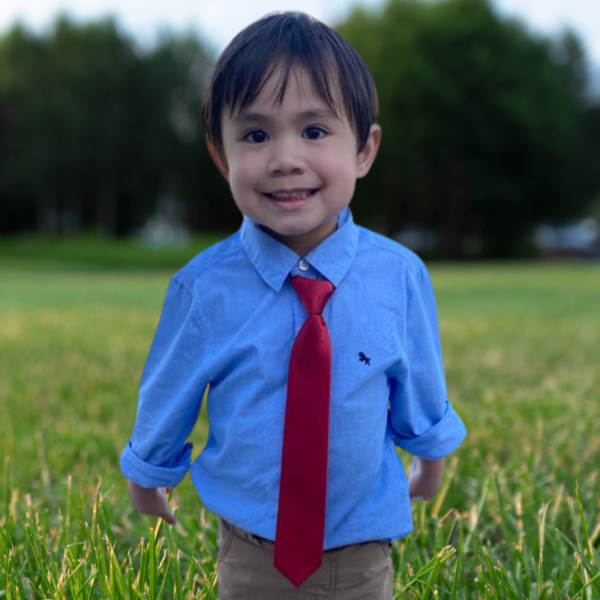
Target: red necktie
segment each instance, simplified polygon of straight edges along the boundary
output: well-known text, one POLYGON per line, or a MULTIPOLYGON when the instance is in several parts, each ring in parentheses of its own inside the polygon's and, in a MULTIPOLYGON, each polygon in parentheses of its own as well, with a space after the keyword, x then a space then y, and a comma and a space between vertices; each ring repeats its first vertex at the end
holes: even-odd
POLYGON ((322 564, 323 555, 327 475, 331 365, 331 347, 327 326, 322 316, 322 312, 334 289, 330 282, 299 277, 293 277, 292 284, 308 313, 308 317, 298 333, 292 348, 288 379, 277 525, 274 553, 274 566, 297 588, 322 564))

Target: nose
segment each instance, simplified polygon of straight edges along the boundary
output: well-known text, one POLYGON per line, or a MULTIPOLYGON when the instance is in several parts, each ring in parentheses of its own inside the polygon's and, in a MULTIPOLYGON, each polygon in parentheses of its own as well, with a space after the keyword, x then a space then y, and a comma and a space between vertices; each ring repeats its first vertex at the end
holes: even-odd
POLYGON ((304 172, 305 168, 302 146, 295 139, 285 137, 279 140, 271 146, 271 151, 267 167, 268 174, 273 177, 289 175, 300 174, 304 172))

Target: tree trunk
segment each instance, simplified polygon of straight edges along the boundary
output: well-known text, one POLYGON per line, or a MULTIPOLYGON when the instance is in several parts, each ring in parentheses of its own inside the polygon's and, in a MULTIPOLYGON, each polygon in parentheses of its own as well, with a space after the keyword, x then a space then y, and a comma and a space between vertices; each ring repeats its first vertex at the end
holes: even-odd
POLYGON ((106 185, 99 190, 97 198, 97 229, 99 235, 107 237, 115 237, 116 233, 116 213, 117 205, 115 192, 113 186, 106 185))
POLYGON ((461 253, 462 227, 464 219, 465 209, 465 172, 464 163, 457 158, 450 163, 447 172, 446 199, 446 210, 442 234, 442 248, 445 258, 450 259, 455 259, 459 258, 461 253))
POLYGON ((383 175, 382 204, 382 210, 384 221, 384 235, 391 237, 398 233, 399 227, 399 220, 401 205, 401 197, 399 189, 397 172, 392 165, 388 165, 385 169, 383 175))
POLYGON ((412 219, 415 225, 419 229, 427 229, 431 216, 431 200, 430 171, 429 166, 425 158, 421 156, 415 165, 414 174, 413 202, 412 211, 412 219))
POLYGON ((67 195, 65 198, 65 204, 62 219, 62 232, 67 235, 77 234, 81 231, 83 220, 83 202, 80 185, 75 181, 70 181, 67 185, 67 195))
POLYGON ((58 211, 54 197, 49 192, 39 193, 37 200, 37 229, 39 234, 44 235, 56 235, 58 231, 58 211))

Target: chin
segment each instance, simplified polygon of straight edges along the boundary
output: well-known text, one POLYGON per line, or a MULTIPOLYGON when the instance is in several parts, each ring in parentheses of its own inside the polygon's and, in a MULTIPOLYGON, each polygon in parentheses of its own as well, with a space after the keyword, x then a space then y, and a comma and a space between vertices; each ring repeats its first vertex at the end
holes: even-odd
POLYGON ((279 236, 286 237, 292 237, 306 235, 307 231, 303 229, 292 228, 288 229, 282 228, 276 228, 271 226, 265 223, 262 227, 279 236))

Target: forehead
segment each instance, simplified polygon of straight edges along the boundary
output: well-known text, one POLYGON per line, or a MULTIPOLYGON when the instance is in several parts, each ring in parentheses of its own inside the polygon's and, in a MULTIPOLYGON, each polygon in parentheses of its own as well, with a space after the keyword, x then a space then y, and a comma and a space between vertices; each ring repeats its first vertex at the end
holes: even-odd
POLYGON ((285 106, 294 106, 301 110, 313 109, 323 113, 328 113, 332 116, 340 118, 343 112, 343 99, 337 76, 329 78, 326 89, 320 89, 310 72, 300 66, 294 66, 286 70, 281 65, 277 65, 268 71, 258 88, 254 98, 242 105, 229 107, 229 117, 235 118, 259 106, 263 110, 271 112, 279 111, 285 106))

